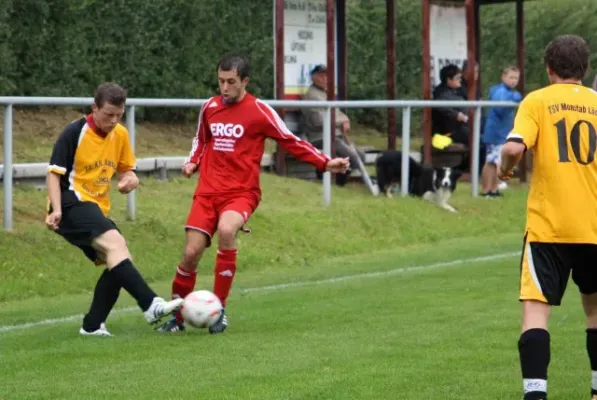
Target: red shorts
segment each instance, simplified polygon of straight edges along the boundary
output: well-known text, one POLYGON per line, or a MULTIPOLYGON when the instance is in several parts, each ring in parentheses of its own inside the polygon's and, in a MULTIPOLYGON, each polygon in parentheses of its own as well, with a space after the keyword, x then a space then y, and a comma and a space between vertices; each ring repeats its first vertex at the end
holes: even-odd
POLYGON ((186 222, 185 229, 192 229, 200 231, 208 235, 210 242, 217 229, 219 219, 224 212, 229 211, 233 211, 239 214, 244 218, 244 222, 247 223, 249 219, 259 204, 259 199, 257 195, 251 192, 242 192, 223 195, 210 196, 194 195, 193 202, 186 222))

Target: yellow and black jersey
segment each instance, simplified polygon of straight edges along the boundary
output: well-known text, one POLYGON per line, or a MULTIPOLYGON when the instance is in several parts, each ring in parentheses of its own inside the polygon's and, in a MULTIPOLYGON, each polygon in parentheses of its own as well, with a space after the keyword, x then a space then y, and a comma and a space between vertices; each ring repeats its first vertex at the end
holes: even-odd
POLYGON ((507 140, 525 143, 526 149, 532 149, 534 156, 533 172, 527 206, 527 242, 583 243, 597 244, 597 164, 595 157, 597 146, 597 92, 577 84, 554 84, 529 94, 521 103, 515 119, 514 127, 507 140))
POLYGON ((48 167, 48 171, 61 175, 61 198, 62 206, 66 208, 80 201, 96 202, 104 214, 108 215, 111 205, 109 197, 112 176, 117 172, 121 173, 134 170, 136 162, 130 143, 127 129, 120 124, 107 134, 100 131, 95 125, 90 115, 73 122, 61 133, 54 147, 48 167))

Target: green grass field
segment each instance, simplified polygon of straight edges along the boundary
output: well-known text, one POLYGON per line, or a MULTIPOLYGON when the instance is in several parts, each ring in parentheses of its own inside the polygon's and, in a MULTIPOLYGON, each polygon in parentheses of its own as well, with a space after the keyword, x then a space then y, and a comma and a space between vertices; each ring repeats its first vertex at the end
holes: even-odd
MULTIPOLYGON (((153 332, 125 292, 107 323, 115 338, 79 338, 80 315, 86 311, 98 271, 77 251, 41 225, 45 193, 29 188, 17 188, 15 233, 0 233, 0 388, 0 399, 164 398, 261 399, 520 399, 521 386, 516 343, 519 335, 520 307, 517 300, 519 251, 524 224, 525 188, 513 186, 502 200, 472 199, 468 184, 460 186, 452 203, 461 211, 453 215, 420 200, 371 198, 360 185, 333 191, 333 206, 322 208, 320 184, 282 179, 265 173, 263 201, 250 224, 254 234, 240 237, 239 269, 229 304, 229 330, 223 335, 211 336, 203 329, 165 337, 153 332)), ((128 240, 138 266, 158 292, 166 296, 182 246, 182 228, 195 182, 175 179, 168 183, 147 179, 138 192, 138 221, 124 221, 124 196, 115 197, 114 215, 128 240)), ((584 349, 583 317, 573 284, 561 308, 555 310, 552 321, 552 363, 549 376, 550 400, 586 398, 591 377, 584 349)), ((212 288, 213 248, 202 264, 197 288, 212 288)))

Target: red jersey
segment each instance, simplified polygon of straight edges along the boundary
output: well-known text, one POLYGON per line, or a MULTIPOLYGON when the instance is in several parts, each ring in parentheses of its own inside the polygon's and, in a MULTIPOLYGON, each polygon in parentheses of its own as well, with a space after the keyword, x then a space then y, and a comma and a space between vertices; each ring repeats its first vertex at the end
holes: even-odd
POLYGON ((212 97, 202 106, 199 116, 197 131, 190 154, 186 161, 199 164, 199 182, 194 194, 209 195, 245 191, 252 191, 261 194, 259 178, 264 150, 265 138, 273 138, 287 151, 301 161, 310 163, 320 170, 324 170, 330 158, 310 144, 292 134, 278 115, 270 106, 248 93, 247 92, 240 102, 226 104, 221 96, 212 97))

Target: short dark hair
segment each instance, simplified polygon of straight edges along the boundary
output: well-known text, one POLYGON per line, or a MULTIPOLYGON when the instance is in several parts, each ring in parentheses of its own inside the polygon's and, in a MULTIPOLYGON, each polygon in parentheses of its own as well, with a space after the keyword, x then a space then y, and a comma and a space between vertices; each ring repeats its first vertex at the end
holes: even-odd
POLYGON ((105 103, 108 103, 117 106, 121 106, 125 104, 127 97, 127 91, 117 84, 112 82, 105 82, 98 86, 95 91, 94 97, 94 101, 97 106, 101 108, 105 103))
POLYGON ((502 70, 502 74, 506 74, 510 72, 520 72, 520 69, 516 66, 512 64, 505 66, 502 70))
POLYGON ((580 80, 584 78, 589 68, 590 51, 586 42, 582 37, 575 35, 563 35, 555 38, 548 44, 545 50, 544 61, 547 67, 556 75, 562 79, 575 79, 580 80))
POLYGON ((451 64, 444 66, 440 71, 440 81, 445 84, 446 83, 448 79, 450 79, 454 78, 457 74, 461 73, 461 71, 459 67, 453 64, 451 64))
POLYGON ((217 65, 217 70, 227 71, 231 71, 235 70, 240 78, 244 79, 250 76, 251 72, 251 67, 249 58, 241 54, 237 53, 229 53, 220 58, 217 65))

